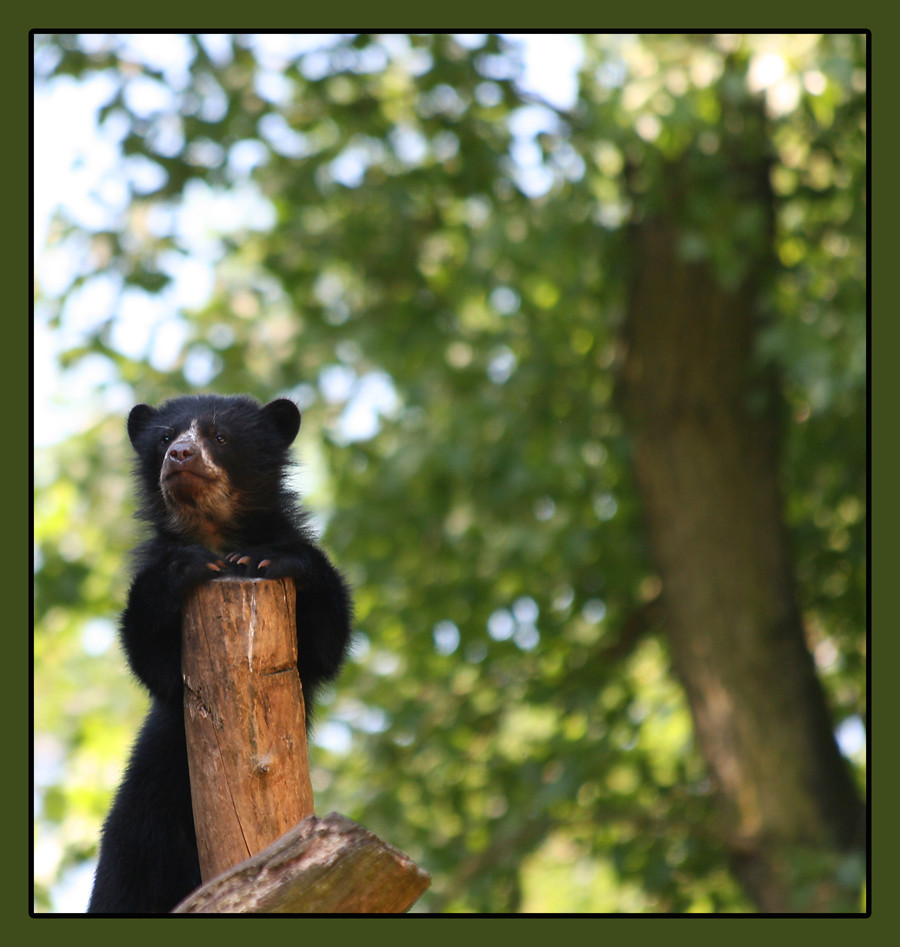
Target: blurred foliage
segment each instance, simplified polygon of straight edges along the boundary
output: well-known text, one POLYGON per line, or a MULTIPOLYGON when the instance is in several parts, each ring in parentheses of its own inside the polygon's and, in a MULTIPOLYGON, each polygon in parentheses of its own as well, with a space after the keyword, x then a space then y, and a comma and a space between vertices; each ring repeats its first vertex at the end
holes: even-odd
POLYGON ((564 110, 521 90, 517 43, 494 35, 325 35, 303 53, 246 35, 157 37, 156 59, 134 36, 46 34, 35 38, 36 90, 94 89, 98 133, 117 156, 102 188, 59 210, 37 276, 37 325, 54 343, 62 391, 87 391, 91 420, 36 455, 36 905, 53 910, 52 886, 94 854, 99 825, 144 705, 111 634, 127 585, 127 551, 134 542, 124 418, 129 404, 202 389, 294 397, 305 411, 299 479, 326 528, 324 542, 356 587, 357 631, 353 660, 321 711, 312 759, 318 811, 339 810, 401 848, 433 874, 433 886, 416 908, 435 911, 750 911, 728 872, 705 772, 651 607, 660 586, 650 567, 614 389, 627 279, 642 262, 628 256, 628 224, 654 205, 677 208, 684 256, 711 260, 721 281, 735 285, 751 261, 767 260, 766 306, 759 358, 780 372, 785 400, 784 491, 808 636, 839 723, 864 717, 866 590, 865 37, 858 35, 583 35, 576 104, 564 110), (770 154, 776 233, 753 198, 731 193, 727 169, 750 143, 770 154))

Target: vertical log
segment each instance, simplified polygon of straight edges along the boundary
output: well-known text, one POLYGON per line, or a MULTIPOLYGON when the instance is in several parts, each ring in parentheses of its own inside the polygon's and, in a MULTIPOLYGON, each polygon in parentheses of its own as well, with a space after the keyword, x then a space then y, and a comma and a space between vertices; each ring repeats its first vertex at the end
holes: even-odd
POLYGON ((193 808, 202 878, 204 882, 266 848, 314 810, 308 767, 304 703, 297 667, 295 586, 291 580, 244 580, 218 579, 200 586, 189 598, 184 610, 182 663, 184 680, 185 722, 193 808))

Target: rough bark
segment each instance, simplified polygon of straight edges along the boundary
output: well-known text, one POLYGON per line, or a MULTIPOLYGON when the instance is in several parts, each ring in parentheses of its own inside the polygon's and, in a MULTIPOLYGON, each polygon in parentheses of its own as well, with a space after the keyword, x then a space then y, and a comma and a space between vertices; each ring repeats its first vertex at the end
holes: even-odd
POLYGON ((662 581, 664 614, 675 668, 687 692, 698 740, 720 800, 733 867, 753 902, 764 912, 859 909, 842 900, 831 870, 843 852, 861 845, 863 811, 855 786, 835 742, 826 702, 805 639, 796 598, 780 494, 775 388, 752 370, 757 321, 752 283, 730 293, 720 287, 704 263, 687 263, 678 257, 674 227, 657 218, 636 228, 635 258, 640 268, 629 304, 621 398, 633 440, 633 463, 644 506, 651 551, 662 581))
POLYGON ((206 884, 175 908, 173 913, 247 913, 350 914, 405 913, 430 884, 430 876, 401 852, 347 818, 332 813, 325 819, 307 818, 266 850, 206 884))
POLYGON ((185 685, 185 720, 193 807, 202 877, 206 881, 268 846, 314 811, 308 765, 303 695, 298 673, 294 585, 292 580, 242 580, 218 579, 196 588, 186 604, 183 626, 183 673, 185 685))

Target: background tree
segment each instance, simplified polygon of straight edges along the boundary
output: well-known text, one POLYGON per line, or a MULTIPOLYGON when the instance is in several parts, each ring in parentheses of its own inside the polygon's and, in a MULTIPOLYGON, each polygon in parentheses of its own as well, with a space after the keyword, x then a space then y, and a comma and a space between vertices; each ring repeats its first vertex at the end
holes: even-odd
POLYGON ((132 543, 122 415, 134 400, 153 401, 190 388, 294 396, 307 413, 299 445, 327 544, 357 589, 356 655, 323 713, 313 757, 318 809, 342 811, 405 850, 435 876, 421 907, 436 911, 859 911, 863 876, 861 723, 865 713, 865 36, 584 36, 576 104, 565 110, 522 90, 517 44, 496 35, 330 36, 303 53, 253 36, 168 36, 165 58, 125 36, 36 36, 37 85, 97 90, 99 131, 121 154, 94 211, 59 216, 51 240, 69 267, 38 272, 38 327, 54 333, 64 376, 100 392, 96 422, 36 455, 36 521, 38 840, 51 863, 41 882, 88 858, 138 710, 108 630, 124 594, 123 552, 132 543))

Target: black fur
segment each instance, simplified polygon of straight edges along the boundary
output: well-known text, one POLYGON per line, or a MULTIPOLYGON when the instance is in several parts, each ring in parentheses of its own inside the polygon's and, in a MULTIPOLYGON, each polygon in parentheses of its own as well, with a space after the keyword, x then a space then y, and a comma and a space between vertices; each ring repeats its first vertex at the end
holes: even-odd
POLYGON ((138 515, 150 522, 152 535, 137 552, 137 568, 119 630, 130 667, 152 695, 152 707, 137 740, 123 780, 105 824, 88 913, 165 913, 201 883, 192 813, 184 731, 181 665, 181 609, 185 594, 196 585, 219 575, 293 577, 297 585, 298 665, 309 720, 319 685, 335 677, 344 659, 350 635, 351 605, 345 582, 310 536, 305 515, 284 482, 291 445, 300 427, 300 413, 292 402, 280 398, 263 407, 248 397, 202 395, 172 399, 156 409, 140 404, 129 413, 128 433, 137 455, 136 474, 143 501, 138 515))

